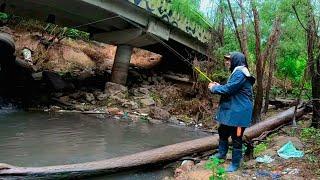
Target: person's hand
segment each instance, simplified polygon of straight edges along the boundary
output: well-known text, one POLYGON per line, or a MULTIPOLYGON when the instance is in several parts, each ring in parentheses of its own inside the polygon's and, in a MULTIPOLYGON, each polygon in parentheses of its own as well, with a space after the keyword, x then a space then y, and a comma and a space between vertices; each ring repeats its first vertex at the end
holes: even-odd
POLYGON ((215 86, 220 85, 219 83, 215 82, 211 82, 208 84, 208 88, 211 89, 215 86))

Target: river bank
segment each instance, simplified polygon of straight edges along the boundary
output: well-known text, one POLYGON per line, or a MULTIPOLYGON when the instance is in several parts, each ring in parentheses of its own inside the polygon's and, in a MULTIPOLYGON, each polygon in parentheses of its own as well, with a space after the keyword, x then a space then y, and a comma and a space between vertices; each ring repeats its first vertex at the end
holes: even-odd
POLYGON ((111 70, 115 54, 116 47, 111 45, 78 39, 64 38, 60 40, 55 39, 53 35, 42 31, 34 25, 30 26, 30 23, 19 23, 1 27, 1 31, 11 35, 15 43, 15 56, 23 62, 28 63, 27 70, 18 66, 15 71, 20 72, 6 78, 6 82, 10 81, 10 85, 1 86, 1 91, 5 99, 21 105, 27 111, 46 111, 64 113, 70 112, 94 114, 107 114, 117 116, 124 116, 133 120, 142 119, 158 122, 167 121, 177 124, 192 126, 198 128, 210 129, 214 126, 212 115, 218 103, 218 97, 209 96, 205 83, 197 83, 191 75, 168 71, 162 63, 161 55, 140 49, 134 49, 131 61, 127 85, 121 86, 110 82, 111 70), (27 49, 32 53, 30 59, 25 59, 22 52, 27 49), (45 43, 49 39, 54 39, 49 46, 45 43))

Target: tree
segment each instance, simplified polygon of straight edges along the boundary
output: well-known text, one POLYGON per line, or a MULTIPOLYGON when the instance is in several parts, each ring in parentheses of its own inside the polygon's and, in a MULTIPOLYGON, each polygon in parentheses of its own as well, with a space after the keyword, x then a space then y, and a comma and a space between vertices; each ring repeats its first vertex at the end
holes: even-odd
POLYGON ((302 2, 298 2, 298 5, 303 5, 306 13, 305 16, 305 20, 307 21, 307 25, 305 26, 300 18, 296 8, 297 4, 295 4, 292 6, 298 20, 306 33, 307 41, 307 62, 309 73, 311 77, 312 91, 313 117, 312 115, 312 126, 315 127, 320 128, 320 46, 319 25, 320 18, 315 15, 316 13, 315 7, 312 5, 320 5, 310 0, 305 0, 302 2))
POLYGON ((259 13, 256 6, 256 1, 254 0, 250 0, 252 10, 254 19, 255 44, 256 62, 256 74, 257 78, 256 93, 254 104, 253 121, 253 123, 259 122, 261 118, 261 112, 263 100, 263 79, 265 62, 264 62, 267 56, 269 55, 272 48, 278 42, 280 34, 280 18, 276 18, 275 22, 274 23, 272 32, 271 32, 267 42, 266 45, 264 52, 262 52, 261 47, 261 33, 260 20, 259 13))
POLYGON ((276 55, 275 48, 277 47, 273 47, 270 55, 269 58, 269 68, 267 84, 265 92, 265 101, 263 111, 263 113, 266 113, 268 111, 269 101, 270 92, 272 84, 273 74, 275 67, 276 55))

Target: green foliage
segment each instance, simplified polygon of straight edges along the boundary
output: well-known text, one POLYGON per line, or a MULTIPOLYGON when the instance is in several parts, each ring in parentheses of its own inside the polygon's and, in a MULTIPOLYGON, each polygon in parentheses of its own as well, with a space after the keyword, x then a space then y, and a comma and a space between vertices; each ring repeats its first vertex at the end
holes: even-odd
POLYGON ((263 142, 254 147, 254 156, 258 156, 258 155, 266 150, 267 150, 268 146, 269 145, 265 142, 263 142))
POLYGON ((301 130, 300 137, 303 141, 315 143, 316 145, 320 145, 320 129, 316 129, 316 128, 311 127, 309 128, 304 128, 301 130))
POLYGON ((226 178, 226 174, 225 169, 219 165, 225 161, 223 160, 221 160, 213 156, 211 156, 208 161, 207 161, 205 165, 205 169, 211 170, 212 171, 212 175, 209 178, 209 180, 225 180, 226 178))
POLYGON ((208 19, 199 11, 200 0, 172 0, 171 2, 171 6, 172 10, 181 15, 185 17, 191 21, 206 29, 208 29, 212 26, 208 19))
POLYGON ((312 154, 307 154, 306 156, 307 160, 311 163, 318 163, 319 161, 318 157, 316 155, 312 154))
POLYGON ((140 121, 146 123, 150 122, 149 121, 148 116, 141 115, 139 118, 140 121))
POLYGON ((68 37, 74 39, 78 39, 89 40, 89 33, 75 29, 66 27, 61 27, 57 25, 49 23, 44 23, 37 20, 24 18, 19 16, 11 15, 5 14, 7 13, 1 13, 0 11, 0 21, 10 21, 10 23, 9 24, 27 29, 32 30, 44 31, 51 35, 58 35, 58 37, 68 37))
POLYGON ((45 28, 44 28, 46 32, 52 35, 56 35, 56 36, 61 38, 62 37, 68 37, 74 39, 78 39, 89 40, 89 33, 82 31, 80 31, 76 29, 65 27, 59 27, 59 26, 54 24, 48 23, 45 28))
POLYGON ((281 59, 278 63, 278 73, 280 76, 281 77, 286 77, 288 78, 297 85, 299 84, 302 78, 304 70, 306 66, 306 59, 297 57, 299 58, 291 58, 281 59))
POLYGON ((5 13, 0 12, 0 21, 7 21, 9 19, 9 15, 5 13))
POLYGON ((78 29, 67 28, 65 32, 65 36, 73 39, 83 39, 88 40, 89 38, 89 33, 82 31, 76 30, 78 29))

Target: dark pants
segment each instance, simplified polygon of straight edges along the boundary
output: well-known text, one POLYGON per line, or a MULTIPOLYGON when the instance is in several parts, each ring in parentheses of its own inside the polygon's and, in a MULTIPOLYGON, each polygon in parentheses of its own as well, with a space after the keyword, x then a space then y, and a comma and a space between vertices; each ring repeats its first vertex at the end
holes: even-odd
POLYGON ((228 139, 231 135, 232 140, 232 144, 234 149, 242 149, 242 145, 243 143, 242 139, 245 128, 243 127, 241 127, 241 132, 236 132, 238 131, 237 129, 238 127, 229 126, 221 124, 219 128, 218 129, 219 137, 221 141, 228 141, 228 139))

